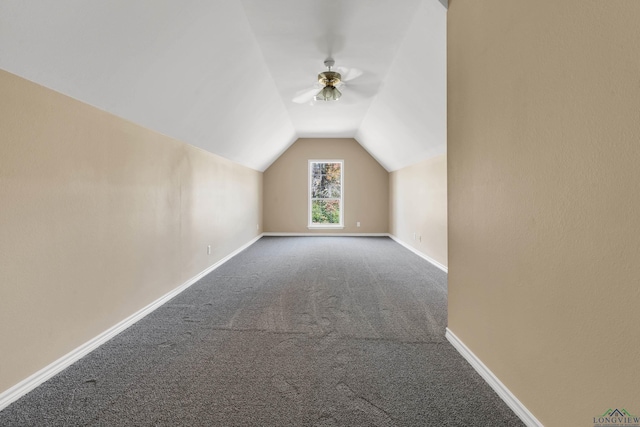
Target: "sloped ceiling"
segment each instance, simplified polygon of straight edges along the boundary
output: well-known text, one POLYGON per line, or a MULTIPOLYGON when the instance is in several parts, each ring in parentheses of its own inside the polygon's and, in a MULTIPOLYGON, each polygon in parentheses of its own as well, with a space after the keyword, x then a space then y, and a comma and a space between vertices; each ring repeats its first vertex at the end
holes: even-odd
POLYGON ((388 170, 395 170, 446 151, 446 10, 438 0, 201 0, 117 0, 88 2, 84 0, 28 0, 0 2, 0 68, 147 127, 258 170, 264 170, 299 137, 354 137, 388 170), (337 67, 347 67, 361 75, 342 86, 343 96, 338 102, 292 102, 299 93, 313 87, 318 73, 325 70, 323 62, 329 55, 335 59, 337 67))

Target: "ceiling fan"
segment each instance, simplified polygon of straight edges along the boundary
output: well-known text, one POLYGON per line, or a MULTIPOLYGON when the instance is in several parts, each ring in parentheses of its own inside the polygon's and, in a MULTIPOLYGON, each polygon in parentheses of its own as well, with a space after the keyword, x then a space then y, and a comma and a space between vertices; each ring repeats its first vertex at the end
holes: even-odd
POLYGON ((342 97, 342 92, 338 89, 343 87, 345 82, 355 79, 361 75, 362 71, 354 68, 350 69, 339 67, 334 72, 333 68, 336 62, 331 58, 327 58, 324 63, 328 70, 318 73, 318 82, 312 88, 303 90, 298 92, 292 101, 300 104, 313 103, 313 101, 337 101, 342 97))

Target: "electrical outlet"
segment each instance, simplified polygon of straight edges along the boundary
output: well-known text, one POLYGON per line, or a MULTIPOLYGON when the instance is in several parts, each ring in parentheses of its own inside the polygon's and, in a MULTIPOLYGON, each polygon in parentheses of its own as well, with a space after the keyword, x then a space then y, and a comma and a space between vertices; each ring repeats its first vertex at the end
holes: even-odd
POLYGON ((211 253, 211 245, 208 245, 207 248, 207 254, 210 255, 211 253))
POLYGON ((357 227, 360 227, 360 223, 359 220, 357 223, 357 227))

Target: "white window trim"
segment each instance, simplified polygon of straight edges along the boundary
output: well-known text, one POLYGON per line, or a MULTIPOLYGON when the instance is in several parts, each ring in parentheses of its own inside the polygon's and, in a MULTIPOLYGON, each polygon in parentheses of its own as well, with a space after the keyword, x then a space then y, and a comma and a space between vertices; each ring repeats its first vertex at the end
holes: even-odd
POLYGON ((310 159, 308 162, 308 181, 307 188, 308 210, 308 229, 344 229, 344 159, 310 159), (341 163, 341 181, 340 204, 340 224, 312 224, 312 201, 311 192, 312 172, 311 163, 341 163))

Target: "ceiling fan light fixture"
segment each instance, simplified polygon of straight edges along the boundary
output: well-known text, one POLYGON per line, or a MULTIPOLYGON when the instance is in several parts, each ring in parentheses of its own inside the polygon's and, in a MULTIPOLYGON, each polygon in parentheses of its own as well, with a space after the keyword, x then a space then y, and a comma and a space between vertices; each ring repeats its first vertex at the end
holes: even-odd
POLYGON ((343 94, 335 87, 331 85, 327 85, 315 95, 314 99, 318 101, 318 100, 327 101, 337 101, 343 94))
MULTIPOLYGON (((307 90, 297 92, 296 96, 291 101, 300 104, 304 104, 308 103, 313 106, 313 101, 336 101, 341 98, 342 93, 338 88, 343 86, 343 76, 338 72, 331 70, 336 63, 332 58, 328 58, 323 62, 327 69, 317 75, 317 83, 314 87, 307 90)), ((345 69, 345 80, 350 80, 362 74, 361 70, 353 69, 345 69)))
POLYGON ((342 93, 338 90, 336 86, 341 82, 341 77, 340 73, 329 70, 328 71, 322 72, 318 75, 318 82, 324 86, 322 90, 315 95, 314 100, 331 101, 336 101, 341 97, 342 93))
POLYGON ((342 77, 340 73, 329 70, 330 71, 325 71, 318 74, 318 82, 323 85, 328 86, 326 85, 337 86, 341 81, 342 77))

